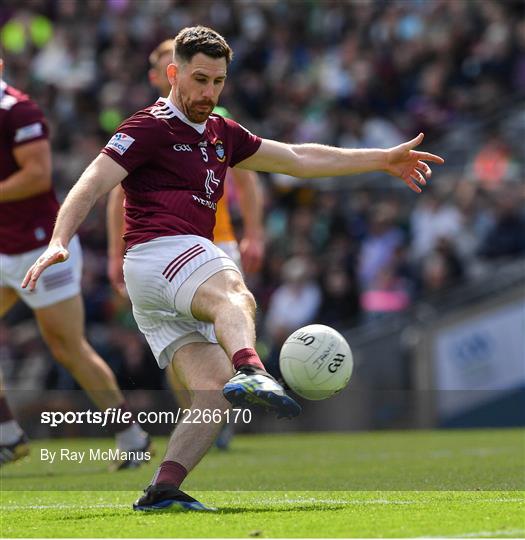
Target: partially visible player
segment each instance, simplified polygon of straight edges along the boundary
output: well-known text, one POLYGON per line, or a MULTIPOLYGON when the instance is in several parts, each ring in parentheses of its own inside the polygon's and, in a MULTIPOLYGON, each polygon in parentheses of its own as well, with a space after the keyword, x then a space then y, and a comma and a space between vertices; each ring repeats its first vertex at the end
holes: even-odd
MULTIPOLYGON (((231 257, 246 274, 257 272, 260 268, 264 253, 264 236, 262 195, 257 173, 252 171, 228 168, 223 196, 217 203, 216 221, 213 233, 214 243, 231 257), (238 245, 235 235, 228 206, 228 183, 234 181, 243 221, 243 237, 238 245)), ((107 213, 108 245, 108 275, 113 287, 122 295, 126 295, 123 273, 123 259, 125 251, 125 243, 122 237, 125 232, 124 221, 124 191, 120 185, 112 190, 108 198, 107 213)), ((151 85, 157 89, 161 97, 167 97, 172 89, 167 76, 167 68, 173 58, 173 38, 162 42, 153 50, 149 57, 150 68, 148 74, 151 85)), ((192 405, 188 391, 170 364, 166 370, 169 383, 177 399, 179 406, 185 409, 192 405)), ((215 443, 220 448, 226 448, 232 435, 232 426, 225 424, 215 443)), ((214 112, 230 119, 229 111, 223 107, 216 107, 214 112)))
MULTIPOLYGON (((128 409, 127 405, 110 368, 87 342, 84 333, 84 309, 80 291, 82 261, 79 241, 75 235, 71 243, 71 256, 66 264, 48 273, 38 291, 30 292, 20 287, 20 281, 36 257, 42 253, 49 241, 59 206, 52 187, 51 170, 51 154, 46 120, 37 105, 26 95, 5 83, 2 78, 3 60, 0 58, 0 317, 4 316, 19 299, 23 300, 33 311, 43 338, 57 361, 64 366, 100 409, 115 408, 128 409)), ((7 403, 2 383, 0 378, 0 465, 20 458, 29 452, 26 436, 13 416, 7 403)), ((115 426, 117 447, 124 451, 147 452, 150 448, 150 438, 137 424, 125 425, 115 426)), ((126 459, 113 464, 114 468, 127 468, 139 465, 141 460, 126 459)))
MULTIPOLYGON (((441 157, 414 149, 423 141, 423 135, 390 149, 345 149, 313 144, 293 145, 260 138, 233 121, 212 113, 224 86, 232 51, 222 36, 211 29, 199 26, 181 30, 175 39, 174 58, 167 71, 172 88, 169 95, 124 121, 98 157, 91 163, 70 192, 60 210, 49 247, 27 272, 21 286, 34 290, 45 269, 68 259, 68 244, 96 201, 121 182, 126 194, 126 251, 124 274, 136 321, 144 333, 161 369, 171 363, 191 393, 193 411, 208 409, 225 413, 232 403, 236 407, 256 404, 283 417, 294 417, 302 409, 266 371, 255 349, 255 301, 234 261, 212 243, 216 205, 221 196, 228 166, 306 177, 346 176, 363 172, 381 171, 400 178, 416 193, 432 173, 426 161, 444 163, 441 157)), ((144 494, 134 505, 135 510, 206 509, 202 504, 180 490, 181 483, 202 458, 215 439, 220 425, 211 423, 179 423, 170 439, 164 460, 144 494)), ((239 472, 239 486, 242 490, 243 471, 239 472)))

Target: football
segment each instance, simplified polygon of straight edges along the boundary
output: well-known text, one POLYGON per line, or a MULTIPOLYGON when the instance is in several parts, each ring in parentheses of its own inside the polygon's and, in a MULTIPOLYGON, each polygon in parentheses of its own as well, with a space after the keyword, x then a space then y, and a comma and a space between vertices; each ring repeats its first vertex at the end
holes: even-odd
POLYGON ((298 395, 308 400, 322 400, 337 394, 347 386, 353 370, 353 356, 349 345, 342 335, 331 327, 318 324, 313 324, 298 329, 288 337, 281 348, 279 361, 281 372, 288 386, 298 395))

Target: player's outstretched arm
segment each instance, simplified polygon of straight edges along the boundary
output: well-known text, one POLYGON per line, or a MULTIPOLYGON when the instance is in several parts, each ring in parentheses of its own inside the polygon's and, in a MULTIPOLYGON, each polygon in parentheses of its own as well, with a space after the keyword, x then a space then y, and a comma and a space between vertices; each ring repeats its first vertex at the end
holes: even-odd
POLYGON ((22 287, 33 291, 41 273, 48 267, 54 264, 65 261, 69 256, 67 247, 70 240, 93 206, 97 199, 109 191, 124 179, 128 174, 126 170, 106 155, 100 154, 86 169, 68 195, 59 211, 51 240, 47 249, 29 269, 22 283, 22 287))
POLYGON ((431 175, 431 170, 426 162, 444 163, 444 159, 431 153, 414 150, 422 141, 424 136, 421 132, 416 138, 395 147, 387 149, 346 149, 313 144, 291 145, 275 141, 264 139, 258 151, 247 159, 236 165, 240 168, 281 173, 304 178, 349 175, 367 172, 382 171, 400 178, 415 192, 421 192, 419 185, 425 185, 427 180, 431 175))

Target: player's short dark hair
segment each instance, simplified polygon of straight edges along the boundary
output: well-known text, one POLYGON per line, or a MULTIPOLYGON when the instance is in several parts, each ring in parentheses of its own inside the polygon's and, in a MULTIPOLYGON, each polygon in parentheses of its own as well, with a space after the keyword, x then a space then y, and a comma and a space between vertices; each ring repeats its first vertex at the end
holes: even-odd
POLYGON ((173 54, 174 44, 174 39, 167 39, 162 42, 150 53, 149 58, 150 68, 156 68, 159 61, 162 56, 167 53, 173 54))
POLYGON ((187 62, 189 62, 196 54, 201 53, 213 58, 225 58, 227 64, 229 64, 233 56, 233 51, 223 37, 218 33, 210 28, 202 26, 197 26, 193 27, 187 27, 181 30, 175 38, 174 53, 175 57, 187 62))

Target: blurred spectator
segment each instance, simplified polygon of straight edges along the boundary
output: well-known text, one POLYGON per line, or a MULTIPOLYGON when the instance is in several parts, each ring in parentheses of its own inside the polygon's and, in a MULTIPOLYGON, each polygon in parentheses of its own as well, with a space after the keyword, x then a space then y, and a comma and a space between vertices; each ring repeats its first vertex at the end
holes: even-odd
POLYGON ((300 327, 312 322, 316 316, 321 302, 321 291, 316 282, 312 280, 312 262, 303 257, 293 257, 284 264, 282 270, 282 284, 275 291, 270 300, 267 315, 267 331, 274 344, 281 345, 291 332, 300 327))
POLYGON ((411 216, 412 252, 412 257, 417 261, 430 254, 441 239, 452 239, 459 233, 461 226, 461 217, 457 208, 453 206, 445 200, 445 195, 440 193, 435 189, 431 189, 424 193, 411 216))
POLYGON ((432 252, 425 257, 422 263, 422 290, 423 294, 430 294, 445 290, 459 283, 464 275, 464 269, 461 261, 457 255, 453 243, 449 239, 441 238, 432 252))
POLYGON ((525 253, 525 217, 520 211, 520 198, 515 194, 514 190, 504 190, 497 195, 497 201, 495 221, 493 225, 488 232, 479 250, 481 256, 491 259, 521 255, 525 253))
POLYGON ((361 289, 366 289, 376 283, 379 273, 389 265, 397 248, 403 243, 403 233, 396 224, 396 209, 393 203, 381 203, 372 209, 370 217, 369 230, 362 243, 359 260, 359 267, 358 272, 361 289))
POLYGON ((322 300, 318 315, 318 320, 337 329, 342 330, 350 325, 356 324, 359 318, 360 311, 358 287, 355 276, 345 271, 343 267, 333 266, 321 274, 321 284, 322 300))
POLYGON ((504 140, 496 134, 488 139, 475 156, 472 168, 472 173, 482 187, 490 190, 494 190, 500 188, 503 182, 512 178, 516 173, 516 169, 512 161, 512 154, 510 149, 504 140))
POLYGON ((376 275, 373 282, 369 284, 368 289, 361 294, 361 307, 367 319, 375 318, 382 315, 400 312, 408 308, 411 302, 409 291, 409 285, 404 278, 396 274, 394 268, 390 266, 385 266, 376 275))

